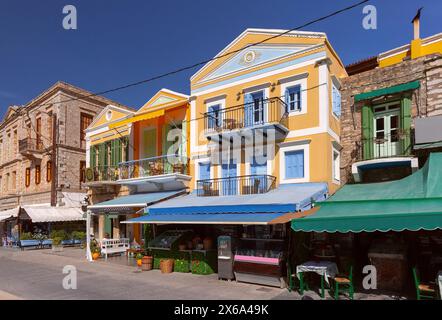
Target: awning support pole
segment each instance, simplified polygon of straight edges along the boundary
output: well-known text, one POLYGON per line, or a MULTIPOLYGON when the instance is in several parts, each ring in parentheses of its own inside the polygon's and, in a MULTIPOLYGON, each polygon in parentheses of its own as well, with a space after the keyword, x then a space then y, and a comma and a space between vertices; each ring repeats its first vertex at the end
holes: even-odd
POLYGON ((93 262, 92 256, 90 248, 90 242, 91 238, 90 235, 91 217, 91 211, 89 210, 87 210, 86 215, 86 257, 89 262, 93 262))

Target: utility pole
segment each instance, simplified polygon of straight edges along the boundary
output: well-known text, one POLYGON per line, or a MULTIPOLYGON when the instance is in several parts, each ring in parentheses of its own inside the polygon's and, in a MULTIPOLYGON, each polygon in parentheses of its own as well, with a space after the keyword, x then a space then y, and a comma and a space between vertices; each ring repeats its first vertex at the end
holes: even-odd
POLYGON ((57 171, 58 173, 57 166, 57 131, 58 133, 57 118, 56 113, 52 112, 52 136, 51 165, 52 163, 51 170, 51 174, 52 178, 51 181, 51 206, 56 206, 57 202, 57 189, 56 191, 57 185, 57 171))

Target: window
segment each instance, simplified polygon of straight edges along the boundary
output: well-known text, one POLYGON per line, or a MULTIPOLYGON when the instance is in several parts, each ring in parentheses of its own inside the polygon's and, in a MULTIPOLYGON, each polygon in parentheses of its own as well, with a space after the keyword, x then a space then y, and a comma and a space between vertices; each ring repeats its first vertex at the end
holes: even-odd
POLYGON ((210 163, 199 163, 199 180, 205 180, 210 179, 210 167, 211 167, 210 163))
POLYGON ((287 105, 287 112, 301 111, 301 85, 295 85, 293 86, 287 87, 285 93, 285 101, 287 105))
POLYGON ((18 151, 18 141, 17 130, 14 130, 13 135, 14 152, 15 155, 18 151))
POLYGON ((41 169, 40 165, 36 165, 35 168, 35 183, 36 185, 40 184, 41 180, 41 169))
POLYGON ((46 170, 46 182, 51 182, 52 178, 52 163, 51 161, 47 161, 46 170))
POLYGON ((81 183, 85 183, 86 181, 86 177, 85 173, 86 169, 86 161, 80 161, 80 189, 81 187, 81 183))
POLYGON ((31 178, 31 168, 29 167, 25 169, 25 186, 28 187, 30 186, 31 178))
POLYGON ((13 171, 12 174, 12 185, 11 189, 14 190, 16 189, 16 171, 13 171))
POLYGON ((92 123, 93 117, 92 115, 81 113, 80 126, 80 141, 84 143, 86 135, 85 131, 88 126, 92 123))
POLYGON ((53 123, 52 112, 49 112, 48 115, 47 121, 48 135, 46 136, 50 137, 51 141, 51 145, 52 144, 53 134, 53 123))
POLYGON ((10 174, 8 173, 7 172, 6 177, 5 186, 6 192, 7 194, 10 187, 9 183, 10 181, 10 174))
POLYGON ((37 150, 40 150, 42 146, 41 128, 41 118, 37 118, 36 121, 36 131, 37 135, 36 142, 36 146, 37 150))
POLYGON ((341 113, 341 94, 338 88, 333 84, 332 85, 332 106, 333 114, 338 117, 340 117, 341 113))
POLYGON ((332 172, 333 180, 338 181, 340 181, 340 153, 334 149, 332 149, 333 155, 332 172))
POLYGON ((304 151, 302 150, 296 150, 292 151, 289 151, 285 152, 284 157, 285 155, 285 179, 295 179, 304 178, 304 151))

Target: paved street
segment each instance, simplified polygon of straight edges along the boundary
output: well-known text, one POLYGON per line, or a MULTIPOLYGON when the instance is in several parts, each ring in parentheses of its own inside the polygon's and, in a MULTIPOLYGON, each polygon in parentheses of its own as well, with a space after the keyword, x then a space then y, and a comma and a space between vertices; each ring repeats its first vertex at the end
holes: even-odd
MULTIPOLYGON (((146 272, 135 272, 136 268, 126 264, 126 258, 117 258, 112 262, 101 261, 92 263, 87 262, 83 257, 84 251, 80 249, 66 248, 60 253, 54 253, 50 250, 38 250, 20 251, 0 248, 0 299, 181 299, 231 299, 235 300, 246 299, 260 300, 275 299, 300 299, 299 294, 282 289, 242 283, 219 281, 216 275, 204 276, 178 273, 162 274, 157 270, 146 272), (65 265, 72 265, 76 267, 78 274, 78 288, 74 290, 65 290, 62 285, 63 278, 67 276, 61 272, 65 265)), ((314 292, 308 292, 307 299, 319 299, 318 295, 314 292)), ((360 299, 372 299, 380 297, 361 296, 355 295, 360 299)))

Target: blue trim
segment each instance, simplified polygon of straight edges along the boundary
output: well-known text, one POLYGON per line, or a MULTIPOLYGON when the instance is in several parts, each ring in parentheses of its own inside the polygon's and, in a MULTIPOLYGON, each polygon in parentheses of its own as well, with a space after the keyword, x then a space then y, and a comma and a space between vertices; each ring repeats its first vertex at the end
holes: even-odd
POLYGON ((303 57, 275 65, 242 75, 226 80, 217 82, 213 84, 211 84, 192 90, 191 91, 191 95, 208 89, 213 88, 224 85, 251 77, 279 69, 287 67, 313 59, 320 58, 326 58, 326 52, 319 52, 317 53, 311 54, 303 57))
POLYGON ((202 214, 215 214, 254 213, 285 213, 294 212, 298 210, 296 204, 270 204, 248 205, 240 205, 229 205, 225 206, 221 205, 205 206, 174 207, 170 208, 145 208, 145 212, 151 215, 168 215, 179 214, 183 215, 202 214))
POLYGON ((180 214, 162 215, 153 215, 151 214, 128 220, 130 222, 147 222, 151 221, 160 222, 226 222, 224 223, 233 222, 242 222, 246 223, 267 222, 271 221, 285 214, 283 213, 274 213, 270 214, 268 213, 258 214, 196 214, 184 215, 180 214))

